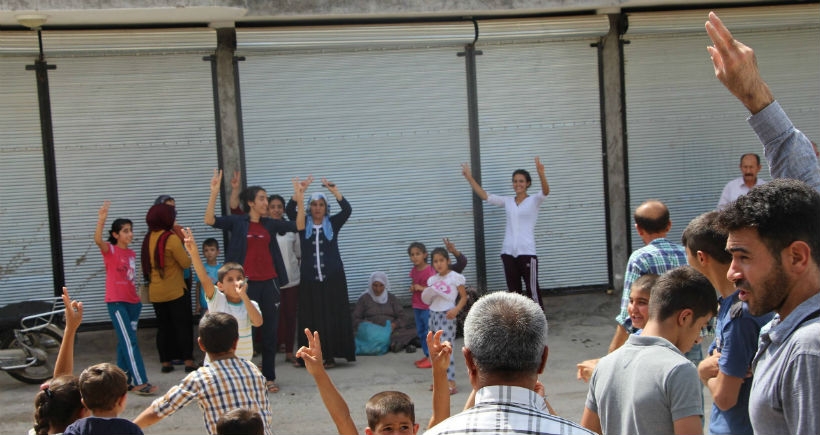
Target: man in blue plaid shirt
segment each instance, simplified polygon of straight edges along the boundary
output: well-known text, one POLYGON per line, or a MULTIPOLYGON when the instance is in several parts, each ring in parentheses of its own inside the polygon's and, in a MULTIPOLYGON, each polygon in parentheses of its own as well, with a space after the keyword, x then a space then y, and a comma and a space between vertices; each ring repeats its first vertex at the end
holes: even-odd
MULTIPOLYGON (((636 209, 634 215, 635 227, 645 246, 633 252, 630 257, 625 272, 620 314, 616 318, 617 324, 615 334, 609 348, 610 353, 624 344, 629 335, 633 330, 627 310, 631 285, 640 276, 649 273, 660 275, 679 266, 688 264, 684 247, 665 239, 671 227, 671 222, 668 208, 661 202, 657 200, 647 200, 636 209)), ((695 346, 694 350, 700 351, 700 346, 695 346)))

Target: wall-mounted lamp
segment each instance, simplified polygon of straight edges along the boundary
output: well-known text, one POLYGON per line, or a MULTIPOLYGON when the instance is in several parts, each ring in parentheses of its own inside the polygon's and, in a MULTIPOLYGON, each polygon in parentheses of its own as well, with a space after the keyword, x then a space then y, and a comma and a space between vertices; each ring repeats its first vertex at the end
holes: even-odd
POLYGON ((49 16, 41 14, 21 14, 14 16, 18 23, 33 30, 39 30, 46 22, 49 16))

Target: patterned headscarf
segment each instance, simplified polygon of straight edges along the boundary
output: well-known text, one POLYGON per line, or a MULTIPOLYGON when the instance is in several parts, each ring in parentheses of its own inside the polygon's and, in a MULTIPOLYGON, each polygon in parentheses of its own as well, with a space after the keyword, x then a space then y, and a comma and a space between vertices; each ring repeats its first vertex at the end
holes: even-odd
POLYGON ((323 219, 322 225, 322 230, 325 236, 329 241, 333 239, 334 233, 329 218, 330 206, 325 195, 320 192, 316 192, 311 195, 307 206, 305 234, 306 239, 310 239, 313 232, 313 228, 314 224, 310 215, 310 203, 320 199, 324 201, 326 205, 326 213, 323 219))

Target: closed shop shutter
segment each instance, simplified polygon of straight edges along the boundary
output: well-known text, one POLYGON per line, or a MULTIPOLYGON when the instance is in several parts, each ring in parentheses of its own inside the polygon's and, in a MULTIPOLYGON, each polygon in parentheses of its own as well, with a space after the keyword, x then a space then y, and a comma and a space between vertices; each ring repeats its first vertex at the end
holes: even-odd
MULTIPOLYGON (((559 20, 480 22, 481 35, 477 47, 484 53, 477 57, 477 71, 483 188, 496 195, 514 195, 511 185, 512 172, 519 168, 528 169, 533 179, 529 192, 534 193, 541 189, 533 158, 539 155, 552 191, 542 205, 535 233, 537 251, 539 258, 539 283, 541 288, 565 288, 605 285, 608 280, 606 231, 602 168, 600 112, 596 49, 589 45, 609 29, 605 17, 590 17, 573 21, 559 20), (536 25, 542 32, 529 32, 536 25)), ((506 289, 503 268, 499 257, 504 235, 505 209, 484 203, 488 286, 492 290, 506 289)))
MULTIPOLYGON (((134 221, 134 238, 130 248, 138 254, 146 231, 145 214, 159 194, 169 194, 176 198, 179 224, 193 227, 199 239, 222 234, 203 226, 202 217, 209 190, 210 168, 217 167, 211 73, 210 63, 202 61, 203 54, 211 54, 215 45, 213 30, 163 32, 145 31, 123 32, 44 32, 44 46, 48 62, 58 67, 49 73, 66 283, 73 296, 85 302, 85 322, 108 322, 107 309, 104 302, 105 272, 101 256, 93 240, 98 208, 106 198, 113 201, 103 238, 114 218, 125 217, 134 221)), ((21 209, 35 208, 46 199, 43 194, 29 196, 14 206, 21 209)), ((30 171, 41 179, 42 163, 34 159, 30 171)), ((48 245, 44 243, 36 255, 51 261, 48 245)), ((20 225, 15 231, 30 233, 35 229, 29 225, 20 225)), ((151 308, 145 306, 142 317, 154 317, 151 308)), ((28 96, 36 108, 36 90, 28 96)), ((33 112, 33 123, 39 128, 37 113, 33 112)), ((27 79, 34 83, 33 71, 27 79)), ((47 223, 42 232, 47 237, 47 223)), ((7 204, 4 192, 3 207, 7 204)))
MULTIPOLYGON (((460 164, 469 160, 464 59, 456 56, 475 37, 470 23, 417 26, 375 26, 309 29, 238 29, 239 52, 247 58, 239 64, 248 184, 258 184, 289 197, 291 176, 326 176, 338 184, 355 209, 339 240, 353 301, 365 290, 370 272, 381 269, 391 275, 393 292, 408 300, 410 262, 405 251, 411 241, 421 241, 431 248, 442 245, 441 237, 450 237, 471 259, 465 274, 470 284, 476 283, 471 193, 460 172, 460 164)), ((586 38, 561 50, 532 42, 557 29, 554 22, 519 21, 486 26, 488 42, 521 38, 522 45, 482 47, 498 54, 478 58, 479 99, 487 98, 487 106, 481 106, 482 151, 485 170, 506 189, 510 171, 523 164, 532 165, 532 157, 541 153, 558 188, 547 204, 584 213, 591 203, 600 225, 600 249, 578 254, 585 261, 600 255, 601 274, 589 273, 589 265, 572 280, 556 272, 553 283, 606 283, 605 230, 603 226, 599 112, 595 53, 586 38), (558 107, 532 113, 533 105, 549 106, 540 100, 520 108, 519 94, 506 94, 507 86, 543 86, 544 76, 529 71, 550 59, 582 46, 587 55, 583 65, 573 64, 550 92, 570 98, 587 98, 589 111, 579 118, 544 121, 542 115, 558 107), (575 170, 560 171, 564 162, 573 162, 598 174, 585 182, 599 198, 572 202, 570 188, 560 192, 562 175, 575 170), (559 139, 579 139, 588 144, 569 152, 553 144, 562 157, 544 154, 533 145, 559 139), (568 91, 575 69, 587 70, 589 92, 568 91), (496 92, 484 88, 485 67, 488 82, 502 87, 496 92), (496 104, 504 106, 495 114, 491 106, 496 104), (524 64, 505 63, 525 59, 524 64)), ((568 20, 574 30, 606 32, 606 20, 568 20)), ((542 213, 539 241, 542 247, 552 244, 543 229, 564 218, 542 213)), ((490 289, 503 288, 503 275, 493 252, 490 289)), ((490 252, 498 251, 503 230, 488 219, 488 231, 500 234, 487 245, 490 252)), ((317 181, 309 191, 322 190, 317 181)))
POLYGON ((0 54, 0 113, 0 170, 4 180, 0 185, 0 244, 4 247, 0 252, 0 294, 4 304, 37 298, 47 298, 53 296, 48 213, 43 165, 43 156, 35 75, 33 71, 26 71, 25 66, 33 64, 33 58, 0 54))
MULTIPOLYGON (((711 43, 703 27, 709 11, 696 11, 641 14, 630 15, 625 51, 626 67, 626 94, 630 199, 632 209, 648 198, 661 199, 669 206, 673 223, 669 239, 679 242, 682 231, 692 218, 715 208, 724 185, 730 180, 739 176, 739 157, 745 153, 762 153, 762 146, 746 121, 749 113, 715 78, 712 65, 705 47, 711 43)), ((820 99, 820 51, 816 42, 820 39, 820 15, 816 4, 810 5, 731 9, 717 12, 737 39, 754 48, 762 75, 797 127, 812 137, 820 137, 820 110, 817 103, 820 99)), ((632 241, 635 248, 644 245, 633 230, 632 241)), ((769 180, 768 168, 763 160, 762 179, 769 180)))

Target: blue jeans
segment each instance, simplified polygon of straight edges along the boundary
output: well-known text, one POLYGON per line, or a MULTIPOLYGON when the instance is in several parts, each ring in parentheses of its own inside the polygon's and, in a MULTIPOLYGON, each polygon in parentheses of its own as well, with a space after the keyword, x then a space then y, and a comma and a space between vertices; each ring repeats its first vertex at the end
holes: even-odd
POLYGON ((118 338, 117 351, 117 365, 126 373, 128 381, 130 385, 141 385, 148 382, 141 353, 138 344, 136 332, 138 320, 141 312, 142 304, 138 303, 113 302, 107 304, 108 311, 118 338))
POLYGON ((425 356, 429 357, 429 350, 426 341, 426 337, 428 332, 429 314, 429 310, 423 309, 413 308, 417 334, 421 343, 421 347, 423 352, 425 356))

